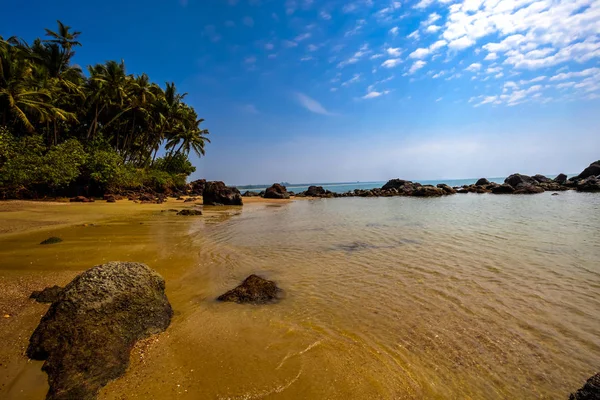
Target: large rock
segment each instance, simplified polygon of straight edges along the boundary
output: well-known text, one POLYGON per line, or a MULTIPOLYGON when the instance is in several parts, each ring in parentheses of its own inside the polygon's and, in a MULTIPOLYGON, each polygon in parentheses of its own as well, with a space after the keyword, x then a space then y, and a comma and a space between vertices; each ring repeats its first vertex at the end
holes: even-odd
POLYGON ((290 197, 289 193, 287 191, 286 187, 280 184, 276 183, 270 187, 266 189, 264 196, 264 198, 277 199, 289 199, 290 197))
POLYGON ((409 186, 413 184, 411 183, 413 182, 400 179, 392 179, 387 182, 383 187, 382 185, 382 189, 386 190, 387 189, 402 189, 406 186, 409 186))
POLYGON ((533 176, 533 180, 534 179, 539 183, 543 183, 550 182, 551 180, 545 176, 540 174, 537 174, 533 176))
POLYGON ((313 197, 317 197, 325 195, 326 192, 322 186, 309 186, 309 187, 304 193, 305 196, 313 197))
POLYGON ((560 173, 562 174, 560 174, 554 178, 554 181, 557 183, 562 185, 566 183, 568 178, 566 174, 560 173))
POLYGON ((513 174, 506 178, 504 182, 504 183, 509 185, 515 188, 519 185, 522 184, 528 184, 535 185, 538 183, 535 179, 531 177, 526 175, 522 175, 517 173, 518 174, 513 174))
POLYGON ((453 188, 446 184, 438 184, 437 187, 438 188, 443 190, 445 195, 455 194, 458 192, 453 188))
POLYGON ((238 189, 234 187, 227 187, 222 181, 216 181, 212 182, 206 182, 203 194, 203 205, 243 205, 242 197, 238 189))
POLYGON ((585 192, 600 192, 600 177, 591 176, 583 180, 580 180, 577 184, 576 190, 578 191, 585 192))
POLYGON ((505 184, 500 185, 495 187, 491 189, 493 194, 510 194, 514 193, 515 189, 510 185, 505 183, 505 184))
POLYGON ((542 193, 545 191, 542 187, 528 183, 518 184, 513 193, 514 194, 533 194, 542 193))
POLYGON ((424 185, 416 188, 415 189, 412 193, 413 196, 420 197, 437 197, 446 194, 444 190, 440 189, 440 188, 429 185, 424 185))
POLYGON ((95 399, 99 389, 110 381, 123 375, 128 365, 130 350, 137 341, 165 330, 170 324, 172 309, 164 292, 165 283, 162 277, 144 264, 128 262, 111 262, 91 268, 79 275, 62 290, 40 322, 30 339, 27 356, 36 360, 45 360, 42 370, 47 373, 50 388, 46 398, 52 400, 82 399, 95 399))
POLYGON ((240 303, 265 304, 265 303, 274 302, 280 299, 282 291, 278 288, 274 282, 262 278, 256 275, 252 274, 244 280, 242 284, 218 297, 218 301, 224 301, 240 303))
POLYGON ((481 178, 474 184, 477 186, 483 186, 488 185, 491 183, 485 178, 481 178))
POLYGON ((598 373, 593 376, 587 380, 583 387, 576 391, 578 392, 573 393, 569 396, 569 400, 600 400, 600 373, 598 373))
POLYGON ((92 198, 88 198, 84 196, 77 196, 75 197, 70 199, 70 202, 81 202, 83 203, 94 202, 94 199, 92 198))
POLYGON ((200 180, 192 181, 189 185, 189 192, 193 195, 201 196, 203 193, 206 182, 206 180, 204 179, 198 179, 200 180))
POLYGON ((592 163, 577 176, 577 179, 585 179, 591 176, 596 176, 600 175, 600 160, 599 160, 592 163))

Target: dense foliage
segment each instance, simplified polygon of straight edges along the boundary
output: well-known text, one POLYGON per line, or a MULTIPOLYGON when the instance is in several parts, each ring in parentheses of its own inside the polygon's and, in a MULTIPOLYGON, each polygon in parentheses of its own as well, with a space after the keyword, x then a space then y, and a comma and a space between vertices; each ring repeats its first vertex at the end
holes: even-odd
POLYGON ((147 74, 133 75, 127 74, 124 62, 110 61, 87 67, 87 74, 71 62, 80 34, 59 21, 57 32, 46 29, 46 39, 35 39, 31 45, 16 37, 5 39, 0 36, 0 197, 14 196, 25 191, 31 195, 69 193, 84 190, 100 193, 106 190, 135 189, 148 187, 160 191, 168 190, 185 184, 186 179, 195 169, 187 158, 191 151, 203 157, 208 131, 199 127, 202 122, 193 108, 183 102, 186 94, 180 94, 173 83, 167 83, 164 89, 149 80, 147 74), (164 146, 166 153, 165 157, 156 159, 157 152, 164 146))

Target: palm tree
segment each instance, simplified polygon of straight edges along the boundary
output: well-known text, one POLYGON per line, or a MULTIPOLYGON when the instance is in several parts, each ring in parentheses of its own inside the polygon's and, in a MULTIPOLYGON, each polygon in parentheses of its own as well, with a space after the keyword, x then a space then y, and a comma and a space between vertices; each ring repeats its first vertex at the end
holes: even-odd
POLYGON ((76 40, 82 32, 70 32, 71 27, 64 25, 61 21, 57 20, 58 28, 57 32, 52 31, 46 28, 46 36, 52 37, 54 39, 45 40, 46 43, 58 44, 65 50, 68 60, 75 54, 71 51, 74 46, 81 46, 81 43, 76 40))
POLYGON ((195 122, 195 127, 187 129, 184 129, 174 136, 167 142, 166 147, 167 150, 174 149, 176 145, 180 143, 179 147, 176 150, 169 153, 171 158, 174 154, 179 154, 183 149, 183 153, 188 155, 192 149, 199 158, 205 155, 205 151, 204 147, 206 142, 210 143, 210 139, 205 136, 210 132, 206 129, 200 129, 199 125, 204 121, 204 119, 200 119, 195 122))

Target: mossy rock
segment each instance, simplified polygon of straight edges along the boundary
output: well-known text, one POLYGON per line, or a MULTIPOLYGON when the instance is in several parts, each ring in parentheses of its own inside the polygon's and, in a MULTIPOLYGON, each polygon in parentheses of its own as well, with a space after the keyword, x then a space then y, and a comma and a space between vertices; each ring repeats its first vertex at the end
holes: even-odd
POLYGON ((59 243, 63 241, 61 238, 57 237, 49 237, 49 238, 45 240, 40 243, 41 245, 54 244, 59 243))

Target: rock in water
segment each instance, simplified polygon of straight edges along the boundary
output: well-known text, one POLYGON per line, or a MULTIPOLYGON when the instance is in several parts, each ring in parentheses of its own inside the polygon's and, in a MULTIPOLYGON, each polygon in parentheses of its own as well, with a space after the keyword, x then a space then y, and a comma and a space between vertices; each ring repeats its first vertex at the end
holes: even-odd
POLYGON ((270 281, 253 274, 244 280, 242 284, 218 297, 218 301, 225 301, 241 303, 263 304, 279 300, 282 291, 276 285, 273 281, 270 281))
POLYGON ((491 183, 485 178, 481 178, 474 184, 477 186, 483 186, 488 185, 491 183))
POLYGON ((596 176, 600 175, 600 160, 599 160, 592 163, 577 176, 577 179, 585 179, 591 176, 596 176))
POLYGON ((314 186, 314 185, 308 187, 307 191, 304 192, 305 196, 314 197, 318 197, 324 195, 325 195, 326 192, 322 186, 314 186))
POLYGON ((600 400, 600 373, 597 374, 588 379, 584 386, 569 396, 569 400, 600 400))
POLYGON ((237 188, 233 187, 227 187, 222 181, 217 181, 213 182, 206 182, 203 192, 203 205, 243 205, 241 194, 237 188))
POLYGON ((50 400, 76 399, 87 400, 96 398, 98 390, 110 381, 123 375, 128 365, 130 350, 137 341, 165 330, 170 324, 172 309, 164 292, 166 284, 161 276, 144 264, 129 262, 111 262, 91 268, 79 275, 66 286, 44 316, 30 339, 27 356, 36 360, 45 360, 42 370, 47 373, 50 388, 46 398, 50 400))
POLYGON ((54 244, 59 243, 63 241, 61 238, 57 237, 50 237, 41 242, 39 243, 42 245, 54 244))
POLYGON ((202 212, 199 210, 189 209, 185 209, 178 212, 177 215, 186 216, 195 216, 202 215, 202 212))
POLYGON ((513 174, 506 178, 504 182, 504 183, 516 188, 518 185, 523 184, 537 185, 538 183, 535 179, 529 176, 520 174, 516 173, 518 174, 513 174))
POLYGON ((565 184, 568 178, 566 174, 560 173, 562 174, 557 175, 555 179, 554 177, 554 181, 562 185, 565 184))
POLYGON ((289 193, 287 191, 286 187, 276 183, 270 187, 266 189, 264 196, 264 198, 279 199, 289 199, 290 197, 289 193))
POLYGON ((30 299, 33 299, 40 303, 52 303, 57 300, 59 296, 63 289, 63 288, 56 285, 55 286, 46 288, 41 291, 35 291, 30 295, 30 299))

